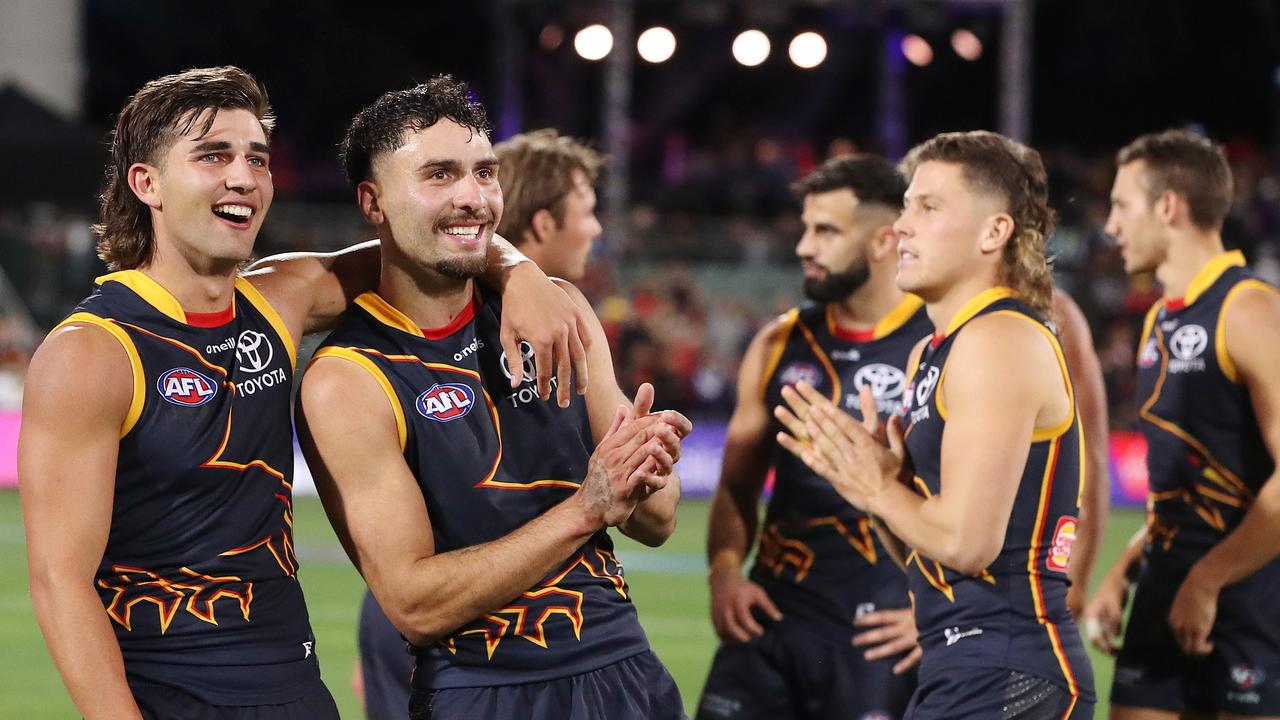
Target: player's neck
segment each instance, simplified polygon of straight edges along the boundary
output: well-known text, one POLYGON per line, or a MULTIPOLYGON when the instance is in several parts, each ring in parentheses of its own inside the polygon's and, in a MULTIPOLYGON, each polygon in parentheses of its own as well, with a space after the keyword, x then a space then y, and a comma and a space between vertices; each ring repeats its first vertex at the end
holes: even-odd
POLYGON ((1190 284, 1205 266, 1216 257, 1224 252, 1220 234, 1216 232, 1195 232, 1172 240, 1169 244, 1168 252, 1164 261, 1156 270, 1156 276, 1163 287, 1166 297, 1177 298, 1185 296, 1190 284))
POLYGON ((864 330, 873 328, 887 315, 900 305, 904 296, 903 292, 897 288, 894 276, 878 277, 873 273, 866 283, 844 300, 832 304, 837 325, 851 330, 864 330))
POLYGON ((926 297, 926 311, 938 335, 943 335, 949 332, 953 321, 966 304, 985 291, 998 287, 999 283, 992 277, 984 277, 980 274, 975 277, 964 280, 953 285, 931 302, 926 297))
POLYGON ((202 313, 213 313, 225 311, 233 302, 238 265, 228 262, 209 267, 197 267, 169 244, 156 241, 155 254, 150 262, 137 269, 172 294, 185 312, 202 313))
POLYGON ((420 328, 436 328, 446 326, 464 310, 471 301, 474 291, 474 281, 470 279, 456 279, 443 276, 432 270, 409 272, 384 262, 378 292, 382 298, 410 319, 420 328))

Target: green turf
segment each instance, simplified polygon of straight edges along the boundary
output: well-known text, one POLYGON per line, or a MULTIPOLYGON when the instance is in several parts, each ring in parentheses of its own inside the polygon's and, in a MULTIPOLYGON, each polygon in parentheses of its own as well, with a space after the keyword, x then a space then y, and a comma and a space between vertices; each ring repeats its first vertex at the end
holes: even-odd
MULTIPOLYGON (((650 550, 620 537, 618 554, 625 566, 641 619, 656 651, 675 676, 690 711, 696 702, 716 643, 709 620, 703 559, 708 503, 689 500, 681 505, 677 534, 660 550, 650 550)), ((0 647, 3 652, 0 675, 0 716, 35 720, 72 717, 76 715, 46 652, 28 599, 21 519, 17 493, 0 491, 0 574, 9 579, 0 586, 0 647)), ((300 575, 307 596, 325 680, 338 701, 343 717, 360 718, 359 707, 348 684, 355 655, 355 628, 358 604, 363 588, 332 533, 317 499, 298 498, 295 505, 296 537, 302 568, 300 575)), ((1140 512, 1114 511, 1098 566, 1105 570, 1143 519, 1140 512)), ((1094 669, 1100 694, 1104 699, 1111 682, 1112 661, 1094 655, 1094 669)), ((1099 707, 1098 717, 1105 717, 1105 700, 1099 707)))

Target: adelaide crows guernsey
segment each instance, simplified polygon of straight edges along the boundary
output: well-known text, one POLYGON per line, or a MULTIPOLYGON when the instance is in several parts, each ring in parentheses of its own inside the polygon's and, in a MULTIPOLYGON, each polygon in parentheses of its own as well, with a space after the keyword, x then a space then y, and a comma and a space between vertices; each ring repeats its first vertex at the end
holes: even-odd
MULTIPOLYGON (((477 297, 448 327, 424 331, 374 292, 359 297, 314 357, 338 357, 362 366, 381 385, 393 409, 405 460, 418 480, 431 521, 436 550, 442 553, 496 540, 512 532, 574 493, 585 476, 593 442, 585 401, 575 393, 568 409, 536 397, 532 351, 523 344, 526 384, 512 391, 500 342, 500 299, 477 297)), ((602 530, 574 552, 559 568, 502 607, 455 630, 447 639, 419 651, 413 686, 433 689, 521 684, 586 673, 649 649, 609 536, 602 530)))
POLYGON ((1063 686, 1075 699, 1093 700, 1092 672, 1078 632, 1066 604, 1069 552, 1075 536, 1082 479, 1082 439, 1066 364, 1056 336, 1010 288, 997 287, 977 295, 956 314, 945 334, 937 334, 924 349, 903 404, 906 451, 915 471, 915 490, 926 498, 942 491, 941 450, 947 415, 944 399, 937 390, 945 382, 947 358, 956 338, 972 318, 997 313, 1023 318, 1044 333, 1056 352, 1073 411, 1059 426, 1035 431, 1014 501, 1002 547, 995 561, 979 575, 964 574, 912 551, 908 564, 909 581, 922 648, 921 683, 929 676, 957 666, 1000 668, 1036 675, 1063 686))
MULTIPOLYGON (((887 555, 871 525, 870 517, 844 500, 826 480, 808 468, 799 459, 775 446, 772 460, 775 471, 775 482, 751 579, 761 585, 786 617, 818 625, 824 630, 834 625, 847 632, 858 615, 878 609, 907 606, 906 577, 887 555)), ((909 295, 872 330, 855 333, 838 327, 831 305, 814 304, 793 310, 784 319, 761 380, 761 390, 768 408, 782 404, 781 388, 804 379, 859 421, 861 417, 859 393, 864 384, 871 387, 883 416, 898 411, 906 382, 903 370, 913 345, 933 330, 920 299, 909 295)))
POLYGON ((1141 426, 1148 443, 1149 495, 1148 558, 1185 570, 1237 526, 1276 466, 1261 436, 1247 386, 1242 383, 1227 352, 1223 319, 1227 306, 1241 289, 1256 288, 1277 292, 1247 271, 1241 252, 1221 254, 1202 269, 1190 285, 1184 298, 1158 302, 1147 315, 1139 357, 1138 388, 1141 426))
POLYGON ((280 317, 248 281, 238 278, 231 310, 216 320, 187 314, 172 295, 140 271, 122 271, 98 278, 95 290, 64 322, 98 326, 115 336, 127 352, 133 371, 133 397, 120 440, 110 532, 95 583, 117 637, 129 676, 178 687, 212 704, 240 705, 281 703, 297 699, 320 675, 293 548, 291 490, 293 455, 289 397, 296 350, 280 317))

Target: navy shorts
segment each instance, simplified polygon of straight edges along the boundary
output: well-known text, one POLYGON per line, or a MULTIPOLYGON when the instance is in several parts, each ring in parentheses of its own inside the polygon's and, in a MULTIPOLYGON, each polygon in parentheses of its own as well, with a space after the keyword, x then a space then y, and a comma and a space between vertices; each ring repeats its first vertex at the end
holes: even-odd
POLYGON ((317 680, 314 685, 302 698, 288 703, 245 706, 221 705, 211 705, 180 689, 165 685, 135 680, 129 680, 129 686, 145 720, 339 720, 339 714, 335 701, 323 683, 317 680))
POLYGON ((785 720, 789 719, 896 720, 902 716, 916 684, 915 669, 901 675, 892 674, 892 667, 901 657, 876 661, 865 661, 863 648, 852 647, 852 628, 833 637, 783 621, 767 623, 765 634, 745 644, 723 643, 715 655, 697 712, 697 720, 785 720))
POLYGON ((1280 590, 1280 565, 1272 563, 1245 580, 1224 588, 1219 597, 1217 616, 1210 637, 1214 649, 1207 657, 1186 656, 1181 650, 1168 623, 1169 610, 1187 571, 1147 562, 1139 578, 1116 667, 1111 694, 1112 705, 1177 712, 1188 709, 1211 713, 1224 712, 1245 716, 1280 716, 1280 617, 1275 604, 1280 590))
POLYGON ((415 689, 410 700, 409 720, 686 720, 681 697, 673 679, 654 653, 647 651, 591 672, 548 681, 503 686, 425 690, 415 689))
POLYGON ((358 628, 358 643, 364 688, 366 720, 402 720, 407 716, 415 659, 408 649, 408 644, 389 620, 370 592, 366 591, 361 607, 358 628))
POLYGON ((923 676, 905 716, 908 720, 1071 720, 1090 720, 1094 713, 1095 702, 1082 696, 1073 697, 1066 688, 1041 677, 1007 669, 955 667, 923 676))

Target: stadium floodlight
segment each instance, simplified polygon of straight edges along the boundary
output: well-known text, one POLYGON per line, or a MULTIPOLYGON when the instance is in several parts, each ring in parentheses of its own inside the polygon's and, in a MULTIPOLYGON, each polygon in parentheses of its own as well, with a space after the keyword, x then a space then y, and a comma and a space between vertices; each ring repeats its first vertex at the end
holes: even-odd
POLYGON ((676 48, 676 39, 674 35, 667 27, 655 26, 647 29, 638 36, 637 43, 637 50, 641 58, 651 63, 662 63, 672 57, 676 48))
POLYGON ((981 57, 983 50, 983 45, 980 39, 970 30, 963 28, 954 30, 951 36, 951 45, 956 54, 963 59, 969 61, 975 61, 981 57))
POLYGON ((734 40, 732 46, 732 53, 736 61, 745 66, 750 67, 758 66, 768 58, 771 50, 770 42, 766 34, 753 28, 742 32, 734 40))
POLYGON ((933 60, 933 51, 929 43, 919 35, 911 34, 903 38, 901 48, 903 54, 909 62, 919 67, 928 66, 933 60))
POLYGON ((553 24, 548 24, 542 30, 539 35, 539 42, 543 49, 549 51, 553 51, 559 48, 563 42, 564 38, 564 31, 559 25, 553 24))
POLYGON ((579 30, 574 39, 574 46, 579 56, 587 60, 596 61, 603 59, 610 53, 613 43, 613 36, 609 29, 603 25, 593 24, 579 30))
POLYGON ((819 65, 824 61, 827 54, 827 43, 821 35, 815 32, 803 32, 794 37, 789 46, 789 57, 796 66, 805 69, 813 68, 819 65))

